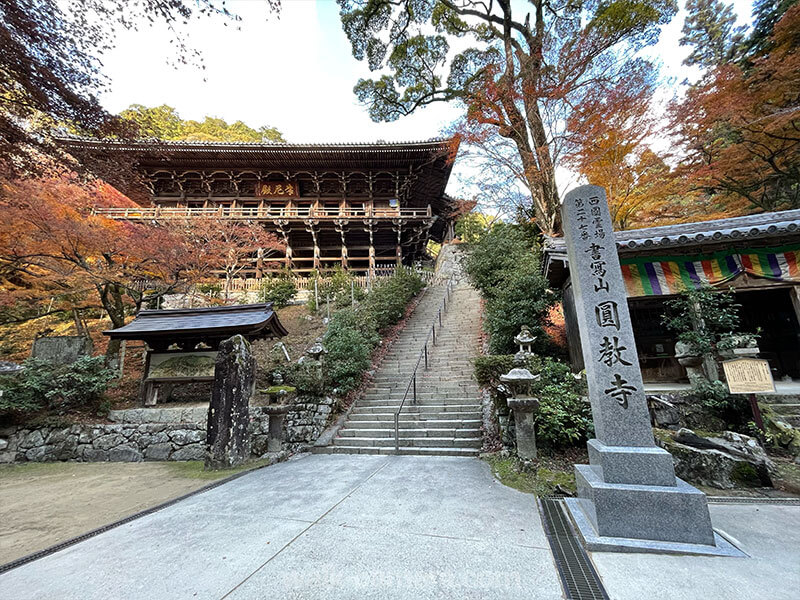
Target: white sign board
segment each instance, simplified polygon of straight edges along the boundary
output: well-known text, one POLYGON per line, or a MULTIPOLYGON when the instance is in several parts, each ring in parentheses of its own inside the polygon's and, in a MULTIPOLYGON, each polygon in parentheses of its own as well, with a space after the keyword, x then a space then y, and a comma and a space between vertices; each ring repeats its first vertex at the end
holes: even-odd
POLYGON ((723 361, 723 367, 730 394, 746 394, 775 393, 775 387, 768 361, 763 359, 749 358, 740 358, 723 361))

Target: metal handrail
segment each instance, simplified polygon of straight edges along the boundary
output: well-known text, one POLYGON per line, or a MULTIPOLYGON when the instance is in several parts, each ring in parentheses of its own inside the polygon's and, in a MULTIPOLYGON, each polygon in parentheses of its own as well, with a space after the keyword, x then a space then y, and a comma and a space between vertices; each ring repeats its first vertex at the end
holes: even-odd
POLYGON ((426 337, 406 389, 399 408, 394 415, 395 451, 399 453, 399 418, 410 392, 413 392, 413 404, 417 404, 417 396, 416 383, 417 371, 424 357, 424 369, 427 370, 429 365, 428 348, 428 342, 432 341, 433 345, 436 346, 436 324, 438 319, 440 332, 442 327, 442 317, 443 311, 446 312, 452 289, 452 279, 447 284, 445 290, 445 295, 438 309, 437 314, 426 337))

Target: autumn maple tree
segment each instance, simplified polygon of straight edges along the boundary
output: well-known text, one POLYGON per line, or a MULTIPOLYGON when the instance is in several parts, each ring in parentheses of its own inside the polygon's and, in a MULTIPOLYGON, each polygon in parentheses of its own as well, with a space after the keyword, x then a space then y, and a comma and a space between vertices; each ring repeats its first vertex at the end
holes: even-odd
MULTIPOLYGON (((168 229, 112 220, 92 213, 92 207, 98 204, 109 206, 131 206, 131 201, 106 184, 79 185, 71 176, 5 181, 0 189, 0 306, 14 309, 15 318, 27 313, 42 314, 33 309, 46 305, 52 310, 70 310, 75 307, 101 307, 109 317, 113 329, 124 325, 126 314, 164 295, 184 288, 196 263, 193 251, 168 229)), ((119 344, 110 344, 108 354, 115 355, 119 344)))
POLYGON ((191 275, 193 280, 207 280, 219 272, 223 278, 223 299, 228 300, 231 295, 233 280, 241 275, 245 269, 262 268, 269 266, 271 259, 284 252, 285 244, 276 235, 260 225, 225 218, 209 217, 166 221, 162 222, 161 226, 180 238, 185 247, 191 249, 192 257, 191 275))
POLYGON ((358 99, 368 106, 370 116, 377 121, 393 121, 431 103, 455 101, 462 103, 471 131, 476 137, 498 135, 509 142, 530 195, 528 211, 545 234, 559 233, 561 226, 555 172, 565 116, 593 89, 613 87, 641 63, 635 52, 657 40, 659 25, 668 22, 677 10, 674 0, 615 0, 599 3, 550 2, 535 0, 520 6, 510 0, 340 0, 342 27, 350 40, 355 58, 366 61, 371 70, 383 73, 376 79, 361 79, 354 88, 358 99))
POLYGON ((800 207, 800 50, 800 6, 762 1, 756 5, 757 20, 750 37, 739 45, 736 62, 725 61, 714 64, 700 81, 689 89, 685 98, 671 107, 671 123, 685 156, 681 169, 693 187, 734 207, 745 201, 751 209, 774 210, 800 207), (769 35, 764 35, 765 23, 775 23, 769 35))

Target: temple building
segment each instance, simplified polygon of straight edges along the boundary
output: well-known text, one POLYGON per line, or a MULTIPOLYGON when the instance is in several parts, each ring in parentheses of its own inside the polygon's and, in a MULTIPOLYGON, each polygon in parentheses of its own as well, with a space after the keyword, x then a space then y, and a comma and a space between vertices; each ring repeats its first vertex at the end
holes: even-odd
POLYGON ((359 274, 370 274, 402 264, 409 265, 423 257, 429 240, 440 241, 451 231, 454 201, 444 193, 458 149, 457 139, 437 139, 426 142, 350 144, 266 144, 202 142, 121 142, 72 138, 66 146, 76 153, 89 153, 98 158, 123 156, 130 159, 143 179, 150 195, 138 208, 97 208, 95 212, 115 219, 152 222, 207 217, 240 221, 271 230, 286 244, 284 256, 264 258, 263 252, 254 247, 251 267, 242 272, 242 276, 257 279, 288 267, 295 275, 329 271, 338 266, 359 274))
MULTIPOLYGON (((644 382, 684 382, 687 375, 674 356, 675 334, 665 328, 662 322, 666 301, 687 288, 708 284, 723 290, 733 288, 737 303, 741 305, 741 332, 760 333, 758 341, 761 357, 768 360, 775 379, 800 379, 800 209, 725 219, 615 232, 616 240, 644 382)), ((550 238, 545 242, 543 270, 551 286, 563 290, 565 318, 571 363, 576 370, 584 367, 574 312, 568 260, 563 238, 550 238)))

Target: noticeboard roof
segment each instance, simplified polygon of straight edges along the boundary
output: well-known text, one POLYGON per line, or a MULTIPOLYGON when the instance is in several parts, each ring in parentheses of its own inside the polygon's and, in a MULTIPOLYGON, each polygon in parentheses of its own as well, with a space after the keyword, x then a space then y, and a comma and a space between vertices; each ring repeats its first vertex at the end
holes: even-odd
POLYGON ((187 309, 149 310, 142 310, 132 322, 120 328, 103 332, 112 339, 131 340, 163 340, 167 339, 171 342, 178 342, 183 339, 218 339, 240 334, 249 339, 256 339, 266 337, 282 337, 288 333, 279 321, 271 303, 187 309))

